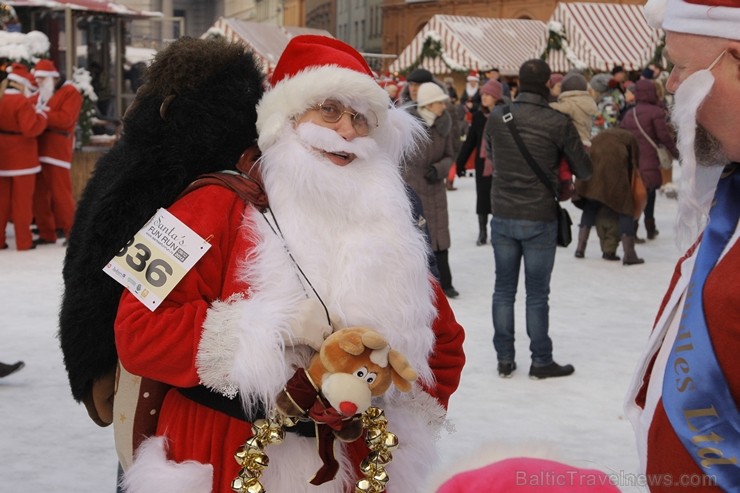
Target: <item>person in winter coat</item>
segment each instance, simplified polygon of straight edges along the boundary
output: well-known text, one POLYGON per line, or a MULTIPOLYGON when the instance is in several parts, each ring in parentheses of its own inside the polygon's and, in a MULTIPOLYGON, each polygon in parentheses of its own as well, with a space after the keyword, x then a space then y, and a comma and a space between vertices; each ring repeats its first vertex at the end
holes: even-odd
MULTIPOLYGON (((577 195, 583 199, 580 204, 583 210, 579 228, 578 241, 575 254, 577 258, 584 258, 590 229, 595 225, 599 208, 608 208, 618 215, 619 228, 624 254, 623 265, 640 264, 644 262, 635 252, 634 224, 635 206, 632 193, 632 173, 639 173, 639 146, 635 137, 628 131, 613 127, 598 133, 591 141, 590 156, 593 166, 593 175, 589 181, 576 181, 577 195)), ((602 256, 605 260, 619 260, 614 251, 605 251, 602 256)))
POLYGON ((526 324, 531 343, 531 364, 529 374, 533 379, 566 376, 574 372, 573 365, 560 365, 553 360, 552 340, 549 335, 549 296, 551 275, 555 259, 557 235, 557 209, 553 192, 538 178, 517 144, 507 121, 514 121, 525 148, 551 181, 553 191, 557 189, 559 164, 564 156, 577 178, 588 179, 591 175, 592 165, 574 125, 567 116, 548 106, 550 67, 543 60, 533 59, 523 63, 519 70, 520 93, 514 103, 496 107, 486 122, 485 139, 492 144, 494 166, 491 195, 492 207, 491 234, 495 265, 495 282, 492 306, 494 345, 497 355, 499 376, 506 379, 516 370, 515 349, 514 305, 522 260, 524 264, 526 293, 526 324))
MULTIPOLYGON (((643 79, 635 82, 635 107, 626 113, 619 126, 631 132, 638 140, 640 151, 640 170, 642 178, 648 193, 648 200, 644 212, 644 222, 648 239, 654 239, 659 233, 655 223, 654 210, 657 189, 662 186, 662 179, 659 160, 656 148, 648 141, 648 137, 657 145, 664 145, 675 158, 679 157, 675 138, 668 126, 666 110, 658 104, 659 101, 655 83, 651 80, 643 79)), ((637 219, 634 227, 637 234, 637 219)))
POLYGON ((483 138, 484 129, 488 117, 494 106, 503 103, 503 88, 500 82, 492 79, 486 82, 480 89, 481 97, 481 105, 479 110, 473 114, 472 122, 470 126, 464 143, 457 155, 457 168, 459 177, 465 174, 465 165, 471 154, 475 152, 476 213, 478 217, 479 233, 476 245, 481 246, 487 242, 488 217, 491 213, 490 194, 493 169, 490 150, 487 150, 483 138))
POLYGON ((76 126, 83 100, 82 96, 72 83, 61 78, 59 73, 51 60, 42 59, 36 63, 33 73, 39 88, 37 105, 47 116, 48 122, 45 131, 38 137, 39 159, 42 168, 37 180, 34 195, 34 219, 40 235, 35 244, 51 244, 57 241, 56 230, 60 230, 66 239, 70 232, 75 211, 75 202, 72 191, 71 166, 76 126))
MULTIPOLYGON (((389 428, 400 440, 387 468, 389 493, 419 493, 434 461, 433 433, 444 417, 447 401, 458 385, 464 359, 463 331, 427 264, 428 245, 415 221, 399 167, 403 157, 423 134, 422 125, 402 109, 390 106, 388 95, 374 80, 373 73, 359 53, 341 41, 322 36, 304 35, 292 38, 281 55, 257 110, 260 156, 244 153, 240 168, 247 172, 244 182, 257 192, 247 203, 225 186, 206 184, 185 193, 167 210, 201 237, 210 239, 211 247, 153 313, 130 292, 123 294, 115 324, 116 342, 122 366, 134 374, 172 385, 159 410, 156 432, 139 445, 132 464, 122 479, 127 493, 174 491, 228 493, 241 468, 234 455, 255 433, 251 422, 276 410, 276 398, 293 374, 301 370, 333 330, 359 325, 373 328, 384 336, 392 348, 405 355, 420 377, 408 394, 391 389, 373 402, 385 411, 389 428)), ((314 426, 287 428, 283 443, 265 448, 270 463, 258 478, 266 491, 300 493, 349 493, 361 475, 359 467, 369 451, 363 439, 334 443, 333 453, 339 465, 335 475, 311 477, 322 468, 314 426)))
POLYGON ((590 146, 593 123, 594 118, 600 114, 598 108, 594 99, 588 91, 588 83, 583 75, 574 72, 566 75, 560 83, 560 92, 556 101, 549 103, 551 107, 569 116, 574 124, 584 146, 590 146))
POLYGON ((16 250, 21 251, 35 248, 30 228, 33 218, 33 199, 36 177, 41 170, 38 158, 38 149, 36 137, 43 132, 47 124, 46 114, 37 110, 29 97, 35 86, 33 78, 26 67, 19 63, 13 63, 0 91, 0 249, 7 249, 6 236, 6 224, 12 219, 15 235, 16 250))
MULTIPOLYGON (((560 90, 557 101, 549 103, 551 107, 569 116, 574 124, 585 148, 589 149, 594 117, 600 114, 595 102, 588 91, 588 83, 581 73, 572 72, 566 75, 558 84, 560 90)), ((574 190, 573 176, 566 161, 562 159, 559 168, 559 195, 561 200, 567 200, 572 197, 574 190)))
POLYGON ((421 85, 418 91, 417 107, 409 109, 410 113, 421 121, 427 130, 429 141, 420 145, 417 151, 407 160, 404 172, 404 180, 420 196, 430 233, 432 247, 437 261, 442 289, 448 297, 454 298, 459 294, 452 284, 452 277, 447 254, 451 244, 445 179, 455 154, 452 145, 452 117, 446 109, 445 103, 450 98, 437 84, 430 82, 421 85))

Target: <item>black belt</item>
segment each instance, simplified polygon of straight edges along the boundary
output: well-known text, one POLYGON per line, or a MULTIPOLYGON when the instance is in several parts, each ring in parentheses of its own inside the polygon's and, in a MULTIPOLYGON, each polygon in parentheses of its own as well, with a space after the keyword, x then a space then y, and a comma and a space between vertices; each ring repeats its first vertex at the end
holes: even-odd
POLYGON ((22 133, 20 132, 8 131, 4 130, 0 130, 0 134, 11 135, 22 135, 22 133))
MULTIPOLYGON (((238 395, 233 398, 229 398, 218 392, 213 391, 204 386, 200 385, 195 387, 177 389, 183 396, 197 403, 214 410, 218 411, 231 417, 242 421, 249 422, 259 419, 264 419, 266 416, 263 406, 259 402, 252 413, 252 418, 250 421, 245 412, 241 400, 238 395)), ((293 427, 287 428, 284 430, 306 437, 316 437, 315 424, 311 421, 300 421, 293 427)))
POLYGON ((71 133, 66 131, 49 128, 48 128, 44 130, 44 133, 53 133, 64 136, 64 137, 68 138, 71 134, 71 133))

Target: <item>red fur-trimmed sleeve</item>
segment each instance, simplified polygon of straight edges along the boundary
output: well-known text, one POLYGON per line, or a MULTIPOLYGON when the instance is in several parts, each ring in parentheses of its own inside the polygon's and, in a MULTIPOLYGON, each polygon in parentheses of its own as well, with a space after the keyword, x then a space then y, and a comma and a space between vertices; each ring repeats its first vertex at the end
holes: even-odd
POLYGON ((455 391, 459 385, 461 374, 465 361, 463 346, 465 335, 463 327, 458 323, 443 291, 438 283, 434 281, 435 299, 435 304, 437 308, 437 316, 433 324, 433 329, 436 339, 433 352, 429 360, 430 366, 434 374, 436 381, 434 388, 425 389, 428 393, 436 398, 446 409, 450 397, 455 391))
POLYGON ((126 290, 122 296, 115 324, 116 345, 121 363, 129 372, 180 387, 191 387, 199 384, 199 378, 195 365, 195 358, 206 313, 212 301, 231 295, 231 289, 225 287, 229 271, 233 266, 232 252, 242 240, 239 235, 245 204, 232 192, 220 186, 205 186, 181 198, 168 210, 203 238, 210 238, 211 247, 153 313, 126 290))

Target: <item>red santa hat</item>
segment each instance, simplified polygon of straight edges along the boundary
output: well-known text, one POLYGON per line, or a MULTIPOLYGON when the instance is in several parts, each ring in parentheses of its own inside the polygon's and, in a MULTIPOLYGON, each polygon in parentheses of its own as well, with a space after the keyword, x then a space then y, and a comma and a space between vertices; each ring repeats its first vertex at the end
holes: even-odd
POLYGON ((7 78, 11 81, 19 83, 25 86, 30 89, 35 89, 36 85, 33 77, 26 66, 20 63, 15 62, 7 69, 8 73, 7 78))
POLYGON ((361 112, 372 111, 377 116, 380 125, 385 120, 390 103, 389 95, 375 80, 373 73, 360 53, 345 43, 336 39, 318 35, 303 35, 292 38, 280 57, 271 79, 272 89, 265 94, 257 108, 258 117, 256 123, 259 134, 258 146, 264 150, 278 139, 286 123, 327 98, 335 98, 361 112))
POLYGON ((644 13, 648 22, 652 27, 674 32, 724 38, 736 40, 740 39, 740 31, 738 27, 740 23, 740 2, 736 0, 648 0, 644 8, 644 13))
POLYGON ((45 77, 59 77, 60 75, 56 67, 52 61, 48 59, 42 59, 37 62, 33 70, 33 75, 40 78, 45 77))
POLYGON ((473 70, 469 72, 469 73, 466 80, 470 82, 470 81, 474 81, 478 82, 480 81, 480 77, 478 71, 473 70))

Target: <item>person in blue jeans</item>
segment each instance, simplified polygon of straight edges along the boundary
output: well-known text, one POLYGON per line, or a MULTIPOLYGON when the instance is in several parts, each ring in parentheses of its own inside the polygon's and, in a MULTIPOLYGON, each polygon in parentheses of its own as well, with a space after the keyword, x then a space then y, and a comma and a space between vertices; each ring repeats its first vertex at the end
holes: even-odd
POLYGON ((515 327, 514 306, 522 261, 524 265, 526 297, 526 327, 529 338, 532 363, 528 374, 534 379, 571 375, 574 371, 573 365, 559 365, 552 359, 553 345, 549 333, 549 304, 550 280, 555 258, 557 235, 557 209, 554 194, 540 180, 523 155, 503 117, 510 112, 526 149, 551 182, 553 191, 557 189, 560 158, 565 158, 573 174, 581 180, 590 179, 592 165, 575 127, 568 116, 548 107, 550 68, 543 60, 533 59, 524 63, 519 70, 520 94, 511 105, 496 106, 487 122, 484 134, 492 149, 493 165, 491 196, 492 214, 491 235, 495 264, 495 281, 492 305, 494 333, 493 342, 497 355, 499 377, 510 377, 515 369, 515 327))

